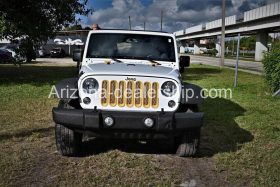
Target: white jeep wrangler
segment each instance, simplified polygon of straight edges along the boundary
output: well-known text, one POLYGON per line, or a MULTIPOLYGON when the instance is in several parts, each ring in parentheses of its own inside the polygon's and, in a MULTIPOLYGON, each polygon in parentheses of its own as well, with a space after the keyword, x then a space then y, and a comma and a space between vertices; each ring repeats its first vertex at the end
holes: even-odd
POLYGON ((90 31, 87 40, 84 50, 76 50, 73 54, 73 60, 78 62, 79 73, 78 78, 71 78, 60 81, 56 86, 60 99, 59 107, 53 108, 53 119, 56 124, 55 128, 56 142, 58 150, 62 155, 73 156, 80 154, 83 134, 90 132, 95 135, 101 136, 144 140, 159 138, 167 138, 174 143, 177 156, 192 156, 196 153, 198 148, 203 117, 203 113, 198 111, 198 105, 202 103, 201 88, 195 85, 183 82, 180 73, 184 71, 184 67, 189 66, 189 56, 178 57, 176 41, 174 35, 170 33, 123 30, 98 30, 90 31), (191 97, 187 94, 191 90, 191 97))

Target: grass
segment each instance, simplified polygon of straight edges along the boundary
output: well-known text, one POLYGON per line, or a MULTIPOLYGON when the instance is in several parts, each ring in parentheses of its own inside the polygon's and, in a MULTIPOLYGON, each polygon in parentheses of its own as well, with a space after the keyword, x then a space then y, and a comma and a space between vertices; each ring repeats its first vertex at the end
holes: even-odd
MULTIPOLYGON (((0 101, 1 105, 0 112, 0 186, 21 185, 62 185, 67 186, 84 185, 136 185, 140 186, 155 185, 166 186, 177 185, 191 178, 197 178, 191 172, 201 176, 206 175, 210 172, 207 168, 214 159, 212 175, 217 176, 223 175, 230 186, 246 185, 263 186, 280 186, 279 168, 280 164, 280 103, 279 98, 272 98, 262 76, 254 75, 242 72, 239 73, 239 84, 237 88, 233 88, 234 72, 228 69, 222 69, 201 65, 192 66, 183 74, 183 79, 199 85, 205 88, 229 88, 233 89, 233 99, 227 99, 220 98, 214 99, 206 99, 202 109, 205 113, 204 127, 202 132, 201 149, 197 158, 183 159, 177 158, 171 155, 145 154, 153 151, 147 151, 145 146, 136 144, 120 146, 115 143, 98 142, 91 144, 98 151, 81 158, 69 158, 60 156, 56 151, 54 141, 54 134, 51 112, 52 107, 57 105, 57 100, 47 98, 52 85, 61 79, 75 76, 76 69, 71 67, 33 66, 24 65, 20 67, 6 65, 0 67, 0 101), (205 164, 199 168, 197 164, 202 162, 205 164)), ((162 154, 160 145, 151 148, 162 154)))
MULTIPOLYGON (((240 60, 251 62, 255 62, 254 56, 244 56, 240 54, 239 59, 240 60)), ((194 56, 202 56, 216 58, 221 58, 219 57, 213 56, 206 54, 197 54, 194 56)), ((234 56, 230 55, 226 55, 225 58, 226 59, 231 59, 236 60, 236 55, 234 56)))
POLYGON ((263 77, 242 72, 239 73, 239 80, 238 87, 233 88, 234 72, 228 69, 221 70, 217 68, 211 68, 203 66, 196 66, 187 72, 184 77, 185 80, 191 79, 193 83, 196 83, 205 88, 232 88, 233 90, 233 99, 207 99, 203 107, 205 114, 204 136, 208 137, 207 141, 202 140, 202 144, 206 142, 212 146, 212 151, 215 155, 218 170, 225 170, 229 172, 230 180, 235 184, 242 185, 242 182, 247 181, 249 184, 259 186, 279 186, 280 182, 280 174, 278 170, 280 163, 280 108, 280 102, 279 98, 272 98, 271 93, 267 92, 268 88, 265 83, 263 77))

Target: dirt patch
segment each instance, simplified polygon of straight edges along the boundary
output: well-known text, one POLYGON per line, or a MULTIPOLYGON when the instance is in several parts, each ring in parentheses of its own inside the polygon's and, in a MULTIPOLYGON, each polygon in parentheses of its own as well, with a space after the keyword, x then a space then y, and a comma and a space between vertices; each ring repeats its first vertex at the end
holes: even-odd
POLYGON ((159 158, 164 165, 169 168, 175 170, 178 176, 180 183, 181 186, 201 186, 199 187, 208 186, 228 186, 228 183, 226 179, 226 173, 218 173, 215 168, 213 158, 180 158, 172 156, 166 157, 168 156, 160 156, 159 158))
POLYGON ((36 186, 41 186, 64 185, 68 186, 103 185, 129 185, 152 186, 156 185, 173 186, 228 186, 225 173, 218 173, 215 168, 213 157, 185 158, 180 158, 170 154, 170 148, 163 143, 155 143, 141 144, 133 141, 129 142, 125 141, 107 140, 106 141, 92 140, 85 143, 86 155, 76 158, 63 157, 56 152, 53 134, 53 129, 49 132, 44 132, 31 138, 29 136, 21 141, 13 141, 10 148, 14 149, 18 148, 17 154, 22 154, 23 151, 28 151, 28 156, 24 157, 20 163, 16 162, 10 166, 15 168, 16 172, 11 173, 11 177, 7 184, 11 185, 36 186))

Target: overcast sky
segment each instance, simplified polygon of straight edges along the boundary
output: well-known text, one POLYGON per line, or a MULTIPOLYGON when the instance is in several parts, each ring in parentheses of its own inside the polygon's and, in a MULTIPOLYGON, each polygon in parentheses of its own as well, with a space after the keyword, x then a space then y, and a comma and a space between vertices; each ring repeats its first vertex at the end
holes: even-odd
MULTIPOLYGON (((161 10, 163 10, 163 30, 170 32, 176 31, 205 22, 212 21, 221 17, 221 0, 89 0, 88 6, 94 9, 93 14, 86 17, 77 16, 82 19, 82 26, 88 26, 94 23, 98 23, 102 28, 129 29, 128 19, 129 15, 131 17, 132 27, 134 29, 143 29, 143 23, 146 22, 146 30, 160 30, 160 18, 161 10)), ((226 0, 226 16, 237 15, 248 10, 271 3, 280 1, 280 0, 226 0)))

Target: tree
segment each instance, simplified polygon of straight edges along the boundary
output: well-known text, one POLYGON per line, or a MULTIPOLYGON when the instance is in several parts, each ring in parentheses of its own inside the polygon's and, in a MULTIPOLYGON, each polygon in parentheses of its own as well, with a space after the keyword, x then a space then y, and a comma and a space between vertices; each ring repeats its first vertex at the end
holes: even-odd
POLYGON ((65 29, 65 31, 78 30, 82 30, 83 29, 81 25, 80 24, 76 24, 71 26, 65 27, 64 31, 65 29))
POLYGON ((91 28, 87 26, 83 29, 86 30, 91 30, 91 28))
POLYGON ((256 36, 248 36, 250 37, 245 37, 241 38, 240 42, 240 46, 247 49, 248 50, 255 50, 256 36))
POLYGON ((27 61, 31 61, 34 56, 34 50, 36 46, 43 42, 46 42, 50 37, 54 37, 56 32, 62 29, 64 25, 68 25, 74 22, 76 14, 87 15, 91 10, 86 7, 87 0, 0 0, 0 38, 6 38, 12 41, 20 39, 20 48, 22 53, 27 57, 27 61))

